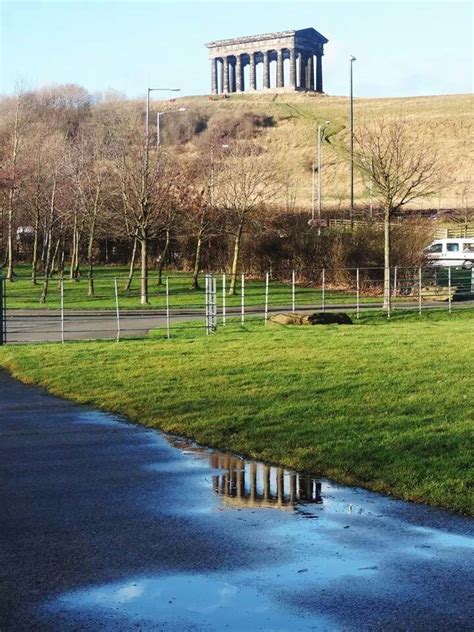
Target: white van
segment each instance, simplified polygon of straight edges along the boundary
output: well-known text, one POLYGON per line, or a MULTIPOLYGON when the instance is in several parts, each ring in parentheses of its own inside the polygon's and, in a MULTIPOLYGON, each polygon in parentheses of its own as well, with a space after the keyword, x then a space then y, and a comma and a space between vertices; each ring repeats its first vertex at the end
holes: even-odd
POLYGON ((428 263, 436 267, 461 266, 467 269, 472 269, 474 266, 474 238, 447 238, 433 241, 429 247, 425 249, 424 253, 427 257, 428 263))

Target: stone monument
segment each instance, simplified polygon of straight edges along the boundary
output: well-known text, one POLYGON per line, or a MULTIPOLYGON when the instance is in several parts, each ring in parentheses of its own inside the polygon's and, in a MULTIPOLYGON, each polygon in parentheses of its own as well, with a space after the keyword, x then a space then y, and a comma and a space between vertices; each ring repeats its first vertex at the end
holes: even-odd
POLYGON ((322 61, 324 45, 329 41, 312 27, 307 29, 279 32, 214 41, 205 45, 210 49, 211 71, 211 94, 225 94, 263 89, 275 91, 290 90, 306 91, 323 93, 322 61), (259 64, 263 64, 263 73, 260 68, 259 64))

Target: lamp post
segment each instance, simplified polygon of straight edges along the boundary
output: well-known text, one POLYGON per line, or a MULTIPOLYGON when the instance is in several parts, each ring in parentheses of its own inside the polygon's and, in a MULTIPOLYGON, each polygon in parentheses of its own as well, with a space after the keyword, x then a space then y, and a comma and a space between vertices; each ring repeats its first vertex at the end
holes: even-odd
MULTIPOLYGON (((321 221, 322 199, 321 172, 322 174, 322 146, 321 148, 322 133, 330 123, 330 121, 325 121, 324 128, 320 123, 318 126, 318 130, 317 134, 318 138, 317 151, 318 177, 318 235, 321 235, 321 221)), ((313 167, 312 190, 312 195, 311 216, 310 225, 314 225, 315 217, 315 176, 314 167, 313 167)))
POLYGON ((157 149, 161 148, 160 147, 160 120, 161 116, 168 113, 179 112, 184 112, 188 109, 185 107, 181 107, 176 110, 166 111, 157 112, 156 124, 157 126, 157 149))
POLYGON ((149 145, 149 125, 150 103, 150 96, 151 92, 158 91, 167 91, 176 92, 181 90, 178 88, 147 88, 146 110, 145 125, 145 139, 147 150, 149 145))
POLYGON ((350 61, 350 215, 351 229, 353 228, 354 218, 354 147, 354 123, 353 100, 353 63, 357 59, 351 54, 350 61))

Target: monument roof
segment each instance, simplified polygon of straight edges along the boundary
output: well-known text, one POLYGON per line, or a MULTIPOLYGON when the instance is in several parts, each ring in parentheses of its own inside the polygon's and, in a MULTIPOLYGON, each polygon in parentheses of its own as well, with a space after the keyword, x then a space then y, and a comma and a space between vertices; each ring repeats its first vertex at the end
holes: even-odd
POLYGON ((311 28, 278 32, 274 32, 256 35, 244 36, 243 37, 220 40, 213 41, 206 44, 206 47, 211 48, 217 47, 243 44, 256 42, 278 38, 290 37, 299 35, 308 38, 312 38, 318 42, 324 44, 328 42, 328 39, 311 27, 311 28))

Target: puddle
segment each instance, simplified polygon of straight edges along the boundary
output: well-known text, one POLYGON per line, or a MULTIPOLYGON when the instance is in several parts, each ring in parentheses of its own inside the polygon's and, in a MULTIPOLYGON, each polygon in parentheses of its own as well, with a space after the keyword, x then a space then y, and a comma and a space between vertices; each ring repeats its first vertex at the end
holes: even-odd
POLYGON ((300 506, 310 504, 319 505, 324 502, 321 493, 322 485, 320 479, 306 474, 299 474, 281 467, 272 466, 258 461, 248 460, 229 454, 207 449, 181 438, 165 435, 168 442, 185 456, 193 457, 191 464, 205 460, 212 473, 212 488, 215 495, 219 497, 223 506, 235 509, 278 509, 288 511, 300 511, 302 515, 306 514, 300 506))
POLYGON ((447 591, 445 577, 451 577, 449 590, 464 603, 467 589, 467 552, 472 550, 472 540, 461 518, 431 509, 430 520, 419 519, 417 506, 280 467, 202 447, 189 440, 123 424, 109 416, 82 415, 79 421, 85 425, 100 421, 106 426, 115 423, 131 434, 126 447, 132 492, 122 510, 132 516, 142 515, 148 527, 145 561, 133 565, 134 534, 124 551, 122 572, 66 591, 44 604, 42 611, 46 618, 64 617, 74 623, 90 619, 98 629, 116 629, 215 630, 276 632, 368 629, 365 623, 385 621, 387 629, 393 629, 406 614, 404 603, 409 602, 417 628, 445 629, 444 618, 456 612, 456 597, 436 602, 431 596, 447 591), (364 610, 370 604, 376 604, 372 610, 364 610))

